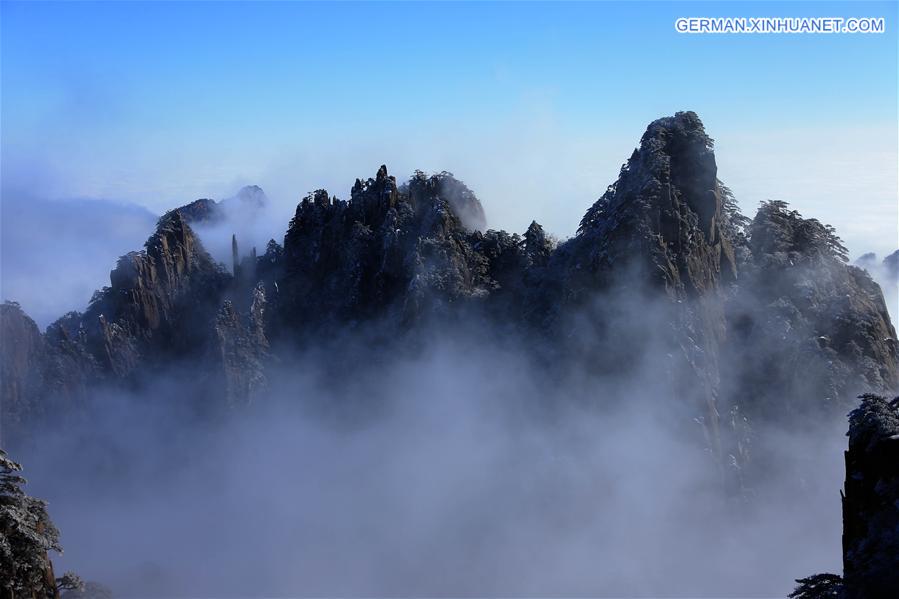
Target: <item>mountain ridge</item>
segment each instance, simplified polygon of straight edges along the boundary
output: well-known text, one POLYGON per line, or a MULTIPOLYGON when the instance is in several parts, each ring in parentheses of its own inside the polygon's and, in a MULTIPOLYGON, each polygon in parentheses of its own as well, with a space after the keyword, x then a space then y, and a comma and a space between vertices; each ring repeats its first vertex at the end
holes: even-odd
MULTIPOLYGON (((239 256, 236 239, 234 269, 228 274, 209 257, 190 225, 219 217, 221 203, 200 200, 164 214, 143 250, 122 257, 85 312, 65 315, 36 338, 22 310, 6 306, 1 314, 14 342, 4 344, 3 365, 15 383, 4 387, 4 408, 21 420, 45 411, 40 406, 74 402, 95 381, 130 383, 174 362, 196 364, 197 372, 209 372, 209 392, 197 402, 248 404, 265 380, 265 364, 285 345, 314 344, 316 337, 378 323, 384 336, 421 329, 425 323, 480 319, 539 341, 544 361, 600 373, 631 369, 647 346, 639 338, 662 338, 672 390, 695 408, 713 452, 723 464, 734 442, 721 442, 720 421, 733 410, 762 418, 787 412, 807 415, 828 402, 843 410, 855 393, 891 391, 899 382, 896 336, 879 288, 864 271, 847 265, 834 231, 775 202, 764 204, 751 224, 735 210, 729 190, 718 180, 713 143, 695 112, 682 112, 652 122, 615 182, 586 213, 576 236, 556 245, 535 221, 523 235, 486 229, 484 211, 473 192, 450 173, 416 174, 401 186, 383 164, 372 179, 356 180, 347 202, 320 189, 298 203, 282 244, 272 240, 262 255, 239 256), (622 319, 620 302, 608 301, 612 296, 652 304, 663 315, 648 323, 632 316, 622 319), (789 398, 777 397, 762 371, 772 371, 796 393, 789 398), (740 353, 747 340, 760 340, 774 349, 760 356, 740 353), (796 361, 818 375, 813 386, 796 374, 796 361), (637 340, 624 354, 617 340, 622 334, 637 340), (24 347, 38 348, 23 356, 19 337, 24 347)), ((253 186, 242 203, 265 202, 262 190, 253 186)))

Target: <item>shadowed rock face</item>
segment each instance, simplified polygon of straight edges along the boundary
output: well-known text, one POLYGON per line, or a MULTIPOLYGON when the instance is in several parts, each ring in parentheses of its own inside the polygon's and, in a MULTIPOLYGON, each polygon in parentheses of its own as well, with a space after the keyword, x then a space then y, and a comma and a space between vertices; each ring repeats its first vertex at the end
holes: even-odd
POLYGON ((899 593, 899 504, 899 396, 891 401, 872 393, 860 396, 861 402, 849 415, 848 449, 845 453, 845 478, 844 489, 841 493, 843 522, 843 577, 832 574, 819 574, 796 581, 800 584, 789 597, 800 599, 823 599, 827 598, 858 599, 894 597, 899 593))
POLYGON ((862 405, 850 414, 849 447, 845 454, 846 466, 846 478, 843 499, 843 523, 844 596, 848 599, 895 596, 899 589, 899 489, 899 398, 892 401, 873 395, 862 396, 862 405))
POLYGON ((423 322, 453 322, 469 315, 532 339, 539 361, 554 370, 583 368, 595 373, 628 373, 648 351, 650 341, 662 344, 665 364, 655 365, 675 396, 694 407, 715 456, 742 461, 736 413, 762 418, 794 414, 798 419, 813 406, 833 404, 859 390, 882 390, 898 385, 895 337, 879 289, 863 271, 845 264, 833 231, 776 203, 765 204, 748 228, 718 178, 712 142, 695 113, 684 112, 652 122, 615 182, 586 213, 576 236, 557 246, 536 222, 522 235, 485 229, 484 209, 472 191, 447 172, 429 176, 419 172, 400 187, 383 165, 372 178, 356 181, 346 202, 320 189, 300 201, 281 245, 272 240, 262 255, 239 256, 235 240, 234 277, 213 262, 189 224, 218 218, 227 205, 256 208, 266 202, 259 188, 246 188, 234 198, 218 203, 202 199, 164 215, 143 251, 123 256, 84 314, 66 314, 42 336, 17 307, 3 308, 4 330, 21 344, 4 344, 3 365, 12 375, 2 389, 8 404, 35 413, 57 395, 72 403, 96 381, 134 384, 172 363, 204 376, 208 389, 194 401, 238 405, 248 402, 266 383, 266 366, 282 345, 315 344, 321 335, 357 330, 373 322, 388 340, 398 333, 424 330, 423 322), (785 398, 774 391, 786 388, 796 392, 785 398))

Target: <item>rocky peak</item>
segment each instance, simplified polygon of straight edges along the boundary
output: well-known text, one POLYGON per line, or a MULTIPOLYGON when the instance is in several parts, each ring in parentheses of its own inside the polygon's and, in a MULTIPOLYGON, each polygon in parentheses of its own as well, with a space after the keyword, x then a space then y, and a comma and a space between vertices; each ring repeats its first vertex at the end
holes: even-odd
POLYGON ((206 305, 217 300, 229 278, 207 253, 179 210, 173 210, 161 218, 156 231, 146 242, 144 251, 131 253, 121 258, 110 275, 110 286, 97 295, 84 315, 84 323, 89 335, 111 369, 125 376, 139 361, 138 354, 148 351, 152 353, 170 353, 172 349, 189 350, 203 334, 191 320, 191 315, 201 312, 206 305))
POLYGON ((461 181, 455 178, 453 174, 445 171, 429 176, 421 171, 416 171, 404 189, 417 214, 435 213, 448 213, 443 216, 452 219, 468 231, 484 231, 486 227, 486 218, 482 204, 471 190, 461 181))
POLYGON ((532 221, 524 235, 524 249, 529 262, 533 266, 545 266, 548 262, 553 249, 553 243, 547 236, 542 226, 535 221, 532 221))
POLYGON ((817 219, 804 219, 796 210, 790 210, 786 202, 776 200, 763 202, 749 228, 749 247, 757 263, 763 261, 769 266, 790 267, 798 264, 847 262, 847 251, 831 226, 820 223, 817 219))
POLYGON ((196 200, 181 207, 176 209, 187 223, 194 223, 217 222, 224 219, 224 215, 218 203, 214 200, 205 198, 196 200))
POLYGON ((381 165, 374 179, 369 178, 365 182, 357 178, 351 190, 350 204, 359 221, 363 224, 374 228, 380 226, 386 217, 387 211, 396 206, 399 197, 395 177, 389 176, 386 165, 381 165))
POLYGON ((180 213, 186 222, 190 224, 214 224, 224 221, 228 216, 240 218, 252 218, 268 205, 268 199, 262 188, 256 185, 242 187, 234 196, 218 201, 206 198, 196 200, 171 211, 180 213))
POLYGON ((675 116, 661 118, 650 124, 641 140, 640 154, 644 168, 648 168, 655 178, 663 184, 669 184, 679 191, 682 199, 698 218, 698 226, 710 243, 714 243, 718 235, 717 220, 721 211, 721 202, 717 192, 717 170, 712 139, 708 137, 698 116, 693 112, 678 112, 675 116))
MULTIPOLYGON (((256 185, 249 185, 241 188, 232 199, 243 205, 255 208, 261 208, 267 205, 268 199, 262 188, 256 185)), ((225 203, 230 200, 224 200, 225 203)))
POLYGON ((736 276, 734 252, 729 240, 722 233, 723 200, 718 180, 712 140, 707 136, 700 120, 694 112, 679 112, 675 116, 659 119, 650 124, 642 138, 641 143, 621 170, 619 178, 587 212, 581 222, 579 234, 583 246, 581 262, 593 269, 608 269, 614 262, 619 269, 624 263, 638 266, 651 278, 662 282, 671 295, 702 294, 715 290, 722 276, 730 279, 736 276))
POLYGON ((420 312, 438 298, 460 297, 474 293, 484 275, 485 261, 471 246, 469 234, 452 206, 453 201, 468 208, 480 205, 469 189, 446 173, 429 177, 419 172, 400 189, 383 164, 374 178, 355 180, 349 202, 333 199, 323 190, 310 194, 298 206, 285 237, 283 260, 284 276, 282 313, 287 320, 307 318, 312 310, 340 319, 352 319, 390 312, 408 315, 420 312), (320 290, 316 298, 308 296, 308 289, 320 290))

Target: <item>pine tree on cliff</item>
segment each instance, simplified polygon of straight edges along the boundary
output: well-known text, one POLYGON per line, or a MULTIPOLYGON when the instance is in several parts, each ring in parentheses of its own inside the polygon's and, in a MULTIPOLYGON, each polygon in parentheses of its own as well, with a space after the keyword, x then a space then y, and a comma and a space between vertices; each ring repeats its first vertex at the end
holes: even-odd
POLYGON ((28 496, 21 487, 27 482, 19 473, 22 466, 8 458, 7 453, 0 448, 0 594, 3 598, 28 597, 59 597, 48 554, 49 550, 61 551, 58 541, 58 531, 48 516, 45 501, 28 496))

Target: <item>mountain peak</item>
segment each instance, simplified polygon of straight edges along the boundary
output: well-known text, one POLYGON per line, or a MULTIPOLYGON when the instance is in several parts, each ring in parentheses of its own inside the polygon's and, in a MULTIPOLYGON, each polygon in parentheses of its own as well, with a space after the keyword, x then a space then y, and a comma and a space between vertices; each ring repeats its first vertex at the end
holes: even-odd
POLYGON ((676 138, 700 142, 710 151, 713 147, 714 141, 706 134, 704 126, 698 115, 692 111, 681 111, 672 116, 661 117, 649 124, 641 140, 641 146, 649 140, 655 139, 676 138))
POLYGON ((262 188, 256 185, 248 185, 241 188, 234 197, 222 202, 227 202, 231 199, 236 199, 239 203, 250 206, 260 208, 265 206, 269 200, 262 188))
POLYGON ((650 259, 650 267, 645 270, 664 279, 665 286, 672 292, 693 291, 701 293, 716 286, 720 274, 735 275, 735 263, 732 246, 723 231, 723 197, 718 179, 712 139, 708 137, 698 116, 692 112, 679 112, 672 116, 657 119, 647 127, 640 144, 622 168, 618 179, 586 213, 579 228, 579 237, 589 250, 584 253, 592 268, 610 267, 613 262, 650 259))

